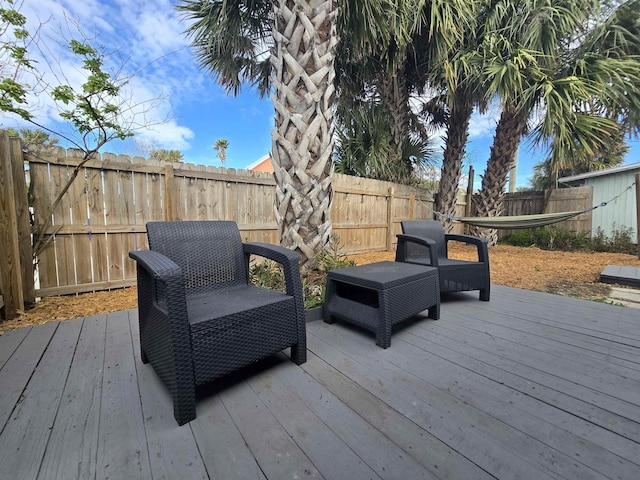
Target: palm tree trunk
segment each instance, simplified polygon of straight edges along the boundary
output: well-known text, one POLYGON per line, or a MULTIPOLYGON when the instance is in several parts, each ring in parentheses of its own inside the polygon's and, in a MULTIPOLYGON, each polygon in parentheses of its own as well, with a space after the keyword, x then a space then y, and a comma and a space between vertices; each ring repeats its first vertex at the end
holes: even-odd
MULTIPOLYGON (((489 159, 485 173, 482 177, 482 186, 476 202, 476 215, 482 217, 488 216, 495 217, 502 215, 504 208, 504 193, 508 175, 512 167, 515 153, 520 143, 521 136, 526 124, 526 116, 511 106, 505 106, 497 126, 489 159)), ((477 235, 488 239, 490 245, 495 245, 497 241, 497 229, 487 229, 475 227, 471 231, 477 235)))
POLYGON ((274 88, 275 128, 272 132, 272 157, 275 171, 276 189, 276 215, 281 245, 300 252, 303 272, 314 267, 316 254, 329 244, 331 232, 330 210, 333 196, 331 178, 333 173, 332 154, 333 150, 334 52, 337 41, 336 29, 337 3, 333 0, 274 0, 274 32, 275 46, 271 58, 273 69, 272 84, 274 88))
MULTIPOLYGON (((460 180, 466 144, 468 136, 468 128, 473 109, 473 104, 463 92, 454 99, 447 128, 447 136, 442 169, 435 209, 442 214, 454 216, 457 199, 458 185, 460 180)), ((453 222, 445 218, 442 222, 446 232, 450 232, 453 226, 453 222)))
POLYGON ((407 159, 403 159, 403 149, 409 134, 409 127, 411 116, 411 112, 409 104, 409 95, 405 71, 405 61, 397 61, 393 68, 393 72, 391 75, 384 77, 378 86, 382 101, 390 116, 390 124, 392 139, 389 161, 400 166, 391 171, 402 172, 402 175, 395 178, 388 179, 394 181, 401 183, 405 182, 411 175, 411 162, 407 159))

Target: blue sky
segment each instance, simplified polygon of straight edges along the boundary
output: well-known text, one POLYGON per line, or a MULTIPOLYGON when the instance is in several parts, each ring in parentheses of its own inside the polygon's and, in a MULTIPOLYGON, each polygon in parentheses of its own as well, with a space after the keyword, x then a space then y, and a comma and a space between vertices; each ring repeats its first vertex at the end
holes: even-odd
MULTIPOLYGON (((61 38, 77 37, 77 30, 72 23, 77 23, 94 44, 111 53, 106 60, 106 66, 119 69, 126 75, 137 72, 123 91, 130 106, 131 122, 139 127, 133 140, 109 144, 104 151, 133 155, 144 155, 152 148, 178 149, 183 153, 185 162, 221 166, 213 147, 216 139, 223 138, 229 141, 225 166, 231 168, 244 168, 270 151, 273 122, 273 108, 270 99, 260 99, 257 93, 246 87, 238 97, 227 96, 214 80, 199 68, 190 50, 184 31, 186 26, 174 9, 175 0, 147 0, 140 2, 125 0, 25 0, 21 8, 32 28, 42 23, 41 34, 48 48, 40 59, 38 52, 33 53, 41 65, 50 64, 58 77, 64 76, 68 82, 81 84, 78 63, 62 45, 61 38)), ((485 168, 499 111, 495 107, 484 116, 474 115, 471 122, 466 164, 473 164, 476 174, 476 187, 485 168)), ((41 96, 30 100, 38 107, 35 112, 39 122, 56 131, 64 130, 53 102, 41 96)), ((544 153, 524 146, 520 150, 517 178, 517 186, 528 186, 533 164, 544 158, 544 153)), ((633 147, 625 163, 640 162, 640 144, 633 141, 633 147)), ((0 115, 1 127, 25 126, 14 117, 0 115)), ((50 76, 48 80, 55 84, 56 79, 50 76)))

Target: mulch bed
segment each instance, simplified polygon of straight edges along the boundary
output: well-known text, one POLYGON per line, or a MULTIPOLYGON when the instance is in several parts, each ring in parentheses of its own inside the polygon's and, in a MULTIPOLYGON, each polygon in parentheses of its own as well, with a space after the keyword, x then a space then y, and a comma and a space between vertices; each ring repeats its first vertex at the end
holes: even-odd
MULTIPOLYGON (((640 266, 640 259, 636 256, 623 254, 607 253, 545 251, 534 247, 527 248, 499 245, 489 249, 492 283, 520 288, 600 300, 606 297, 610 286, 598 282, 599 274, 607 265, 640 266)), ((135 287, 102 292, 45 298, 32 309, 21 313, 14 320, 0 322, 0 333, 16 328, 41 324, 52 321, 83 317, 137 307, 137 292, 135 287)), ((363 264, 394 259, 394 252, 373 252, 349 257, 359 264, 363 264)), ((455 246, 450 249, 450 256, 463 259, 472 259, 476 251, 464 246, 455 246)))

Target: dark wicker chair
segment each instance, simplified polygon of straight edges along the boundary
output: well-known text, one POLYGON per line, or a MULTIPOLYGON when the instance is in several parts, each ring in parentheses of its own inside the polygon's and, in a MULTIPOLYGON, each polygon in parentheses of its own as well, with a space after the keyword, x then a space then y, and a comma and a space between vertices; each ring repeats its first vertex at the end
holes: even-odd
POLYGON ((291 358, 297 365, 306 362, 306 332, 302 288, 299 270, 299 254, 282 247, 263 243, 243 243, 237 225, 230 221, 184 221, 180 222, 149 222, 147 228, 150 250, 130 252, 129 256, 137 261, 138 305, 142 362, 151 364, 174 398, 174 416, 180 426, 196 418, 196 387, 291 346, 291 358), (281 264, 285 273, 286 293, 248 285, 249 258, 252 254, 271 259, 281 264))
POLYGON ((398 239, 396 254, 396 261, 432 266, 438 268, 441 293, 451 292, 479 290, 479 300, 490 301, 490 273, 487 240, 469 235, 445 234, 442 225, 439 221, 421 221, 401 221, 403 234, 397 235, 398 239), (448 258, 448 245, 449 241, 457 241, 477 246, 478 261, 457 260, 448 258))

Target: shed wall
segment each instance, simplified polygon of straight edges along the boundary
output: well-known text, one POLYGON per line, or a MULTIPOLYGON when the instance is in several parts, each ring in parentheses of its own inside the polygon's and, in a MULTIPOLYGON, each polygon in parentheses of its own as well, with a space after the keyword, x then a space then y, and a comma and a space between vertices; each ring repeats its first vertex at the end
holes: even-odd
POLYGON ((586 179, 586 185, 593 185, 593 197, 594 205, 598 205, 605 201, 609 203, 605 206, 599 207, 593 211, 592 222, 592 235, 595 235, 600 227, 607 237, 611 237, 615 231, 623 227, 632 229, 631 235, 635 240, 637 231, 636 202, 634 188, 628 188, 634 183, 636 171, 627 171, 614 174, 586 179), (615 200, 611 201, 616 195, 621 195, 615 200))

